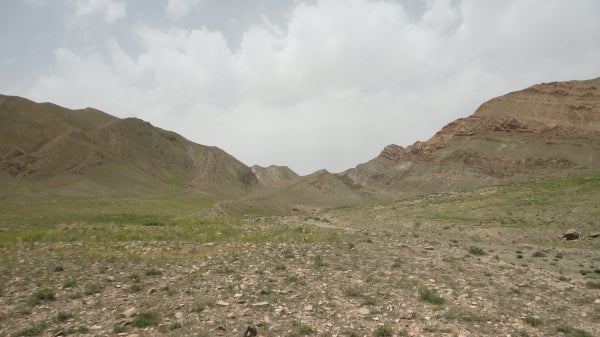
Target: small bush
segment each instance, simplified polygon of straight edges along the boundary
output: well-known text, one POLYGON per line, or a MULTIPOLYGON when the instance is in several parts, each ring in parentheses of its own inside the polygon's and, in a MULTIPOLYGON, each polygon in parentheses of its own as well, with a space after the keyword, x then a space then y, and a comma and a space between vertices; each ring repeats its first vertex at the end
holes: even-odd
POLYGON ((534 257, 546 257, 546 254, 544 252, 540 251, 537 251, 531 255, 534 257))
POLYGON ((76 286, 76 281, 72 279, 67 279, 69 280, 65 280, 62 285, 63 289, 74 287, 76 286))
POLYGON ((42 323, 37 323, 31 326, 24 328, 16 333, 15 335, 16 337, 27 336, 36 336, 40 334, 47 328, 48 324, 45 322, 40 322, 42 323))
POLYGON ((441 305, 445 303, 445 299, 438 294, 435 290, 431 290, 427 288, 423 287, 419 290, 419 295, 421 300, 434 304, 439 305, 441 305))
POLYGON ((137 315, 131 323, 132 326, 138 328, 142 328, 150 326, 154 326, 158 325, 159 319, 157 313, 153 312, 142 312, 137 315))
POLYGON ((388 327, 390 326, 382 325, 384 326, 379 326, 374 330, 373 335, 373 336, 378 337, 391 337, 393 334, 392 328, 388 327))
POLYGON ((97 284, 90 284, 88 285, 87 285, 84 291, 84 294, 87 296, 93 295, 101 292, 101 287, 97 284))
POLYGON ((472 246, 469 248, 469 252, 470 254, 478 256, 485 255, 485 251, 481 248, 476 246, 472 246))
POLYGON ((160 270, 153 268, 148 270, 145 273, 146 276, 157 276, 162 275, 162 272, 160 270))
POLYGON ((323 257, 320 255, 316 255, 314 258, 314 267, 318 269, 323 267, 326 266, 325 262, 323 261, 323 257))
POLYGON ((539 318, 534 316, 528 315, 527 317, 526 315, 525 322, 527 323, 533 327, 536 327, 542 324, 542 320, 539 318))
POLYGON ((587 282, 586 283, 586 287, 590 289, 600 289, 600 281, 598 282, 589 281, 587 282))
POLYGON ((36 306, 40 304, 44 301, 54 301, 56 298, 55 294, 53 290, 48 288, 44 288, 37 291, 33 294, 29 301, 29 305, 36 306))
POLYGON ((592 335, 586 331, 581 329, 577 329, 565 324, 562 324, 557 327, 557 332, 564 333, 566 336, 571 337, 592 337, 592 335))
POLYGON ((71 313, 67 312, 60 312, 56 314, 55 320, 58 322, 64 322, 74 317, 75 316, 71 313))

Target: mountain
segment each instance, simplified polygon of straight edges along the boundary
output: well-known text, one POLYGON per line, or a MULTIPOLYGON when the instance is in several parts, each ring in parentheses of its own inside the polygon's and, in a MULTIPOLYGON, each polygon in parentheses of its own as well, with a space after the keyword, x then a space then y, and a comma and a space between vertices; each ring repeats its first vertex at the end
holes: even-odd
POLYGON ((368 192, 387 191, 397 191, 421 193, 467 189, 490 185, 524 181, 567 174, 579 171, 600 169, 600 77, 592 80, 545 83, 537 85, 493 99, 481 105, 473 115, 451 122, 426 142, 418 142, 405 148, 397 145, 388 145, 375 159, 340 174, 347 183, 368 192))
POLYGON ((0 95, 0 195, 8 196, 16 194, 48 192, 77 196, 136 195, 151 193, 187 192, 232 195, 244 193, 259 183, 251 169, 219 148, 196 144, 175 133, 155 127, 149 123, 135 118, 120 119, 95 109, 70 110, 50 103, 36 103, 20 97, 0 95))
POLYGON ((255 165, 251 167, 253 172, 256 176, 260 184, 264 186, 270 186, 272 187, 286 185, 296 181, 301 177, 288 167, 286 166, 280 166, 272 165, 268 167, 263 167, 255 165))

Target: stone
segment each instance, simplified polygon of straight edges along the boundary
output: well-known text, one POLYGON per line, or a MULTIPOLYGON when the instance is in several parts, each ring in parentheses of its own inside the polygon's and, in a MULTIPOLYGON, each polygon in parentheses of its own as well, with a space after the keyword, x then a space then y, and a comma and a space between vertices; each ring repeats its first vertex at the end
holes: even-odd
POLYGON ((137 309, 134 307, 132 307, 127 309, 121 313, 122 316, 128 318, 133 316, 137 313, 137 309))
POLYGON ((269 303, 265 301, 261 302, 260 302, 252 304, 252 306, 258 307, 267 306, 269 303))
POLYGON ((600 232, 592 232, 588 234, 588 237, 592 238, 596 238, 600 236, 600 232))
POLYGON ((224 301, 220 300, 216 302, 217 305, 222 306, 229 306, 229 303, 228 303, 224 301))
POLYGON ((174 315, 175 318, 178 319, 182 319, 184 316, 185 315, 181 312, 176 312, 174 315))
POLYGON ((577 230, 573 229, 570 229, 565 232, 565 234, 561 237, 564 238, 567 240, 576 240, 580 238, 580 234, 577 230))
POLYGON ((367 308, 360 308, 358 311, 359 314, 365 316, 370 314, 371 313, 369 309, 367 308))
POLYGON ((305 311, 313 311, 313 306, 311 305, 306 305, 304 308, 305 311))

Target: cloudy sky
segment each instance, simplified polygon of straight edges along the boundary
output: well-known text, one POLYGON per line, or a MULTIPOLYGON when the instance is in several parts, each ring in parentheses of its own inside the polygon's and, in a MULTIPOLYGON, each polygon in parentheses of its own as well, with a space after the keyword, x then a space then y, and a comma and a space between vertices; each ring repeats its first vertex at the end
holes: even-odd
POLYGON ((542 82, 600 77, 600 0, 169 0, 1 0, 0 21, 0 93, 21 96, 37 101, 48 101, 70 108, 94 107, 119 117, 139 117, 161 128, 172 130, 199 144, 218 146, 248 165, 287 165, 302 175, 324 168, 337 173, 374 157, 388 144, 408 145, 429 138, 447 122, 472 114, 479 105, 490 98, 542 82))

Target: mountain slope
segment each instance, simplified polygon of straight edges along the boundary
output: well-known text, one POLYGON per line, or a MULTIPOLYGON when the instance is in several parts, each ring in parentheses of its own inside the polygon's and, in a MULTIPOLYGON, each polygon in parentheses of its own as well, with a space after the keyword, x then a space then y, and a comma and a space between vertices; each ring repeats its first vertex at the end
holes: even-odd
POLYGON ((556 176, 578 171, 600 169, 600 78, 591 80, 547 83, 537 85, 493 99, 483 104, 472 116, 451 122, 426 142, 418 142, 406 148, 395 145, 388 146, 373 160, 346 171, 342 175, 347 182, 368 191, 393 190, 411 192, 430 192, 455 190, 556 176))
POLYGON ((134 195, 183 191, 223 194, 241 194, 258 183, 252 170, 222 150, 193 143, 177 134, 154 127, 149 123, 134 118, 120 119, 94 109, 71 110, 47 103, 36 103, 22 98, 0 95, 0 172, 0 181, 5 188, 0 188, 0 195, 10 195, 25 190, 36 193, 52 191, 69 195, 134 195))

